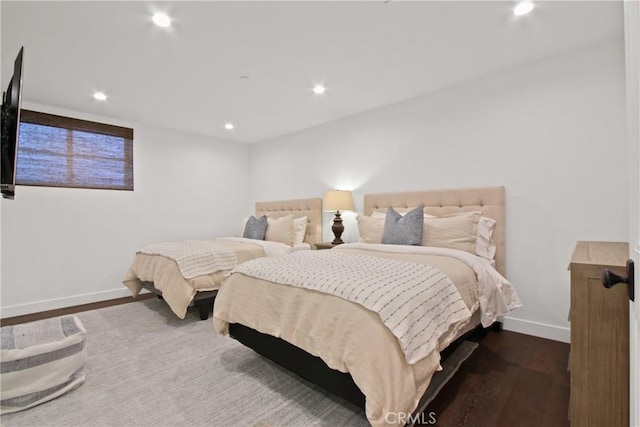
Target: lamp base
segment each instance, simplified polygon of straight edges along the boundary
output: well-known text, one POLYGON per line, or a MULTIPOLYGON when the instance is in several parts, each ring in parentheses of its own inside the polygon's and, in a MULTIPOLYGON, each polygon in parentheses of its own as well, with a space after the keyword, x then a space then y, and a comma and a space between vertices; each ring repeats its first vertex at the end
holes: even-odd
POLYGON ((331 243, 335 245, 343 244, 344 243, 341 237, 344 230, 343 221, 340 214, 340 211, 337 211, 335 215, 332 227, 332 230, 334 234, 334 239, 331 243))

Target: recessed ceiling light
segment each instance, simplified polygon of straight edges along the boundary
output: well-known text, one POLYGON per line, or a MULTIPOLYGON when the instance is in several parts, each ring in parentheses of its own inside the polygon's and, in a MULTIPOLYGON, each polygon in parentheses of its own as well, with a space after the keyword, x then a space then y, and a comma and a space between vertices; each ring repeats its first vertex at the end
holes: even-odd
POLYGON ((324 86, 322 85, 317 85, 313 87, 313 92, 316 94, 323 94, 325 91, 326 90, 324 86))
POLYGON ((153 15, 152 19, 155 24, 161 27, 169 27, 171 24, 171 19, 166 14, 162 13, 157 13, 153 15))
POLYGON ((519 3, 518 3, 514 9, 513 13, 515 14, 513 15, 519 16, 527 14, 533 10, 534 6, 534 4, 530 1, 523 1, 519 3))
POLYGON ((102 92, 95 92, 93 95, 93 97, 97 100, 103 101, 107 99, 107 95, 102 92))
POLYGON ((224 126, 225 129, 230 130, 234 129, 234 125, 231 123, 226 123, 224 126))

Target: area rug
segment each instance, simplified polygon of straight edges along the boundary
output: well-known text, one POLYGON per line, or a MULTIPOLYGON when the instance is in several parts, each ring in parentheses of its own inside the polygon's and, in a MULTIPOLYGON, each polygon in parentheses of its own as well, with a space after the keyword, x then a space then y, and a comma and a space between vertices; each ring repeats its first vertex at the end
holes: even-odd
MULTIPOLYGON (((195 313, 180 321, 161 300, 151 299, 77 314, 88 332, 87 343, 88 359, 85 384, 61 397, 25 411, 1 416, 2 426, 253 426, 260 427, 283 426, 368 426, 363 410, 294 375, 230 338, 218 335, 213 329, 212 320, 200 321, 195 313)), ((448 358, 443 371, 438 373, 423 401, 428 403, 473 349, 465 356, 457 350, 448 358)))

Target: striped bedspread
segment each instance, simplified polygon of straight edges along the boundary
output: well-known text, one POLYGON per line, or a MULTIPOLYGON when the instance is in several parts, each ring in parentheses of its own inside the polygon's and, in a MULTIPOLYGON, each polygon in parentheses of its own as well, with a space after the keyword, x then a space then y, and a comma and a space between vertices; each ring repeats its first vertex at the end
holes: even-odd
POLYGON ((199 276, 210 274, 220 271, 232 269, 237 263, 236 254, 232 249, 225 245, 211 241, 195 240, 188 240, 184 241, 159 243, 147 246, 136 252, 151 255, 159 255, 174 260, 177 264, 182 274, 185 279, 192 279, 199 276))
POLYGON ((378 313, 383 323, 398 340, 409 364, 413 364, 430 354, 436 347, 439 337, 447 331, 452 324, 469 319, 471 315, 454 284, 440 271, 428 265, 336 251, 311 251, 296 253, 285 257, 256 259, 242 264, 232 270, 232 274, 241 274, 281 284, 300 287, 334 295, 358 304, 371 311, 378 313))

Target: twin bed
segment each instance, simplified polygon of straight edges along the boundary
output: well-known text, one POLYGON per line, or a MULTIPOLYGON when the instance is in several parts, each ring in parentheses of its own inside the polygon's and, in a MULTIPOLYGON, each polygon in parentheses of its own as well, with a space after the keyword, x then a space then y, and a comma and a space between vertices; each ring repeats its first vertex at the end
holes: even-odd
POLYGON ((255 206, 255 217, 265 215, 274 220, 291 215, 295 218, 308 218, 302 244, 289 245, 279 241, 259 240, 229 237, 200 241, 172 242, 147 246, 137 252, 123 282, 136 297, 144 288, 163 298, 175 314, 181 318, 185 317, 188 307, 193 305, 198 308, 200 318, 205 321, 211 311, 217 291, 229 270, 239 264, 252 259, 268 256, 281 256, 295 251, 312 249, 313 245, 321 240, 322 232, 322 202, 320 198, 259 202, 255 206))
POLYGON ((344 244, 329 250, 296 253, 284 257, 256 259, 235 267, 219 290, 214 309, 214 326, 219 333, 227 334, 301 376, 356 404, 363 405, 368 421, 374 426, 395 425, 400 413, 409 414, 415 411, 433 375, 439 368, 441 354, 461 336, 480 325, 486 327, 521 304, 513 288, 505 278, 505 195, 503 187, 365 195, 364 216, 358 218, 361 239, 370 243, 344 244), (387 209, 392 208, 404 212, 423 205, 424 219, 420 235, 422 245, 379 244, 380 237, 387 238, 385 223, 391 222, 387 209), (488 226, 493 231, 488 240, 481 236, 488 226))

